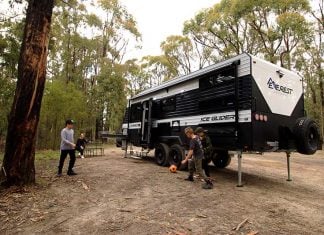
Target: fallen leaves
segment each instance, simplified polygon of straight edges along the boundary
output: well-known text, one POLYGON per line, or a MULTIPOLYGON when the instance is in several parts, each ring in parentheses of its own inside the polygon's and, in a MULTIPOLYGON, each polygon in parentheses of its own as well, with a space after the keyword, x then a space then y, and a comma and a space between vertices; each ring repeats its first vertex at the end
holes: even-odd
POLYGON ((252 231, 247 234, 248 235, 256 235, 260 232, 256 231, 252 231))
POLYGON ((33 222, 37 222, 40 221, 44 219, 44 216, 41 216, 37 217, 31 218, 29 219, 33 222))
POLYGON ((88 186, 83 182, 82 181, 82 186, 84 189, 89 191, 90 190, 89 186, 88 186))
POLYGON ((202 214, 198 214, 197 216, 196 214, 196 217, 201 218, 207 218, 208 216, 202 214))
POLYGON ((187 233, 180 231, 171 231, 173 232, 169 232, 168 235, 186 235, 187 233))
POLYGON ((118 210, 121 212, 130 212, 128 213, 132 212, 132 210, 126 209, 121 208, 121 209, 118 210))
POLYGON ((8 214, 2 211, 0 211, 0 216, 6 216, 8 214))

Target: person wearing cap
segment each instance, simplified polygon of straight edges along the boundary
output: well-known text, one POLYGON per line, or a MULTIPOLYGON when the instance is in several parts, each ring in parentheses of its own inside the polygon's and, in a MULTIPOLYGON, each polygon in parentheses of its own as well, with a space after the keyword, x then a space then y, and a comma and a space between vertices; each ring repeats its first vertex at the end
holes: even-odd
POLYGON ((204 170, 207 177, 210 177, 209 168, 208 163, 210 162, 212 155, 212 150, 213 148, 210 137, 206 134, 208 132, 201 127, 197 127, 195 130, 195 134, 197 134, 200 138, 203 149, 204 155, 202 162, 202 167, 204 170))
POLYGON ((203 186, 204 189, 209 189, 213 188, 213 184, 209 178, 210 177, 207 177, 202 169, 202 164, 203 154, 202 145, 199 136, 195 135, 193 130, 191 127, 187 127, 186 129, 185 127, 185 134, 190 140, 189 149, 188 153, 185 159, 180 163, 184 164, 188 162, 188 166, 189 174, 188 178, 185 179, 189 181, 194 181, 193 175, 195 170, 200 176, 204 179, 205 183, 203 186))
POLYGON ((61 152, 57 176, 62 176, 62 171, 65 159, 69 154, 70 158, 67 174, 70 176, 76 175, 76 174, 73 170, 76 158, 75 153, 75 149, 76 145, 74 143, 74 132, 73 127, 74 121, 71 119, 67 120, 66 119, 66 124, 65 128, 62 129, 61 134, 61 141, 60 148, 61 152))

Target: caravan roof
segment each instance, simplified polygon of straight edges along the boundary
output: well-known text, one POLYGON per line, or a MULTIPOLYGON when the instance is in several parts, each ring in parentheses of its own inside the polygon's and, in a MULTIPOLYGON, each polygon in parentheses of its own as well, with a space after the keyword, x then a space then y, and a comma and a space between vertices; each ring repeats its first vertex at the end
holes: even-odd
POLYGON ((186 75, 180 76, 173 79, 167 81, 157 86, 148 89, 143 91, 140 93, 132 97, 131 99, 136 99, 149 94, 157 91, 163 89, 185 82, 198 77, 199 76, 209 73, 209 72, 222 67, 229 65, 235 61, 241 58, 246 56, 251 57, 251 55, 247 53, 244 53, 234 57, 215 64, 209 66, 191 73, 186 75))

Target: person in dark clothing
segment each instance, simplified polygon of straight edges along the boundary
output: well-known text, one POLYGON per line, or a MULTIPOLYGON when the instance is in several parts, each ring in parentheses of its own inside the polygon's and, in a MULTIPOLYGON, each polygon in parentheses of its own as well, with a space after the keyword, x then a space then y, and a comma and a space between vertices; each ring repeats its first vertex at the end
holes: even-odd
POLYGON ((66 126, 61 132, 61 141, 60 148, 61 152, 57 176, 62 176, 62 171, 65 159, 69 153, 70 159, 67 174, 70 176, 76 175, 76 174, 73 170, 76 158, 75 155, 75 149, 76 145, 74 143, 74 132, 73 127, 74 121, 72 120, 67 120, 66 122, 66 126))
POLYGON ((204 156, 202 160, 202 167, 204 170, 207 177, 210 177, 209 167, 208 165, 211 160, 212 156, 212 150, 213 148, 210 137, 205 133, 208 132, 201 127, 197 127, 195 131, 195 135, 196 133, 200 138, 202 144, 204 155, 204 156))
POLYGON ((79 156, 82 158, 84 158, 84 152, 85 146, 87 143, 87 141, 84 136, 84 133, 81 133, 79 138, 77 140, 76 146, 76 150, 79 151, 79 156))
POLYGON ((186 157, 181 163, 184 164, 188 161, 189 176, 185 179, 190 181, 194 181, 193 176, 195 169, 197 173, 204 179, 205 183, 203 186, 204 189, 209 189, 213 188, 213 185, 210 179, 207 177, 202 169, 202 164, 203 154, 202 145, 199 136, 195 136, 193 129, 189 127, 188 126, 185 130, 186 137, 190 139, 189 151, 186 157))

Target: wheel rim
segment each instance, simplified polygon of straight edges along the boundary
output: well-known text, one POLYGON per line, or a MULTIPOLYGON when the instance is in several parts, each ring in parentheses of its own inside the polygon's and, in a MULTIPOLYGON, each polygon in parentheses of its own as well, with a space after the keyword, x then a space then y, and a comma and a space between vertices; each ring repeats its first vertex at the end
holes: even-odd
POLYGON ((313 149, 316 148, 317 148, 318 142, 318 135, 316 129, 313 127, 311 127, 309 132, 308 139, 309 147, 310 145, 313 149))
POLYGON ((163 163, 164 159, 164 155, 162 151, 163 150, 157 149, 156 152, 156 158, 158 163, 161 164, 163 163))
POLYGON ((224 168, 229 165, 230 161, 231 161, 231 157, 226 153, 224 153, 220 152, 222 153, 217 153, 215 157, 215 155, 213 155, 213 159, 212 160, 214 164, 217 168, 224 168))
POLYGON ((170 153, 169 158, 170 156, 169 161, 169 162, 172 166, 172 164, 176 165, 180 164, 180 163, 182 159, 180 159, 180 157, 177 151, 175 150, 171 150, 170 153))

